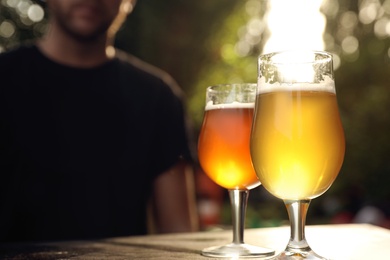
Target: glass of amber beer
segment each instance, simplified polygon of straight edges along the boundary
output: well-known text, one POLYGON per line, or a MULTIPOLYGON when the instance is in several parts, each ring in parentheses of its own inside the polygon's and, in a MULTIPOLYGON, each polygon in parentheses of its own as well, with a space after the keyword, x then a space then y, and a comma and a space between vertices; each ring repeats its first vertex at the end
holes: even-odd
POLYGON ((203 170, 214 182, 228 190, 232 207, 233 240, 232 243, 226 245, 207 248, 202 251, 202 255, 212 257, 262 257, 274 255, 274 251, 269 249, 245 244, 243 238, 245 214, 249 190, 261 185, 252 166, 250 155, 250 134, 253 116, 256 91, 257 84, 243 83, 241 84, 229 84, 212 86, 207 88, 206 95, 206 103, 203 121, 198 142, 198 150, 199 160, 203 170))
POLYGON ((312 251, 305 238, 305 226, 306 216, 310 201, 326 192, 336 178, 343 163, 345 148, 345 138, 337 103, 333 72, 332 57, 328 52, 303 51, 287 51, 267 54, 259 56, 259 72, 255 111, 251 137, 251 154, 254 168, 262 184, 270 193, 284 201, 289 215, 291 228, 291 237, 283 253, 277 255, 276 259, 325 259, 312 251))

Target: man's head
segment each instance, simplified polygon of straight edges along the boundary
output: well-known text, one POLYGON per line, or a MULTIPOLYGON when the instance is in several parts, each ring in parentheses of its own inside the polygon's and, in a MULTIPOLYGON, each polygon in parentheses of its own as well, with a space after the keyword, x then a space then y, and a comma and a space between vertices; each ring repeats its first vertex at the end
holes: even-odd
POLYGON ((131 12, 135 3, 135 0, 46 0, 48 9, 50 13, 50 17, 51 25, 57 27, 66 33, 75 38, 82 41, 92 41, 102 36, 107 36, 108 31, 110 28, 110 34, 114 33, 113 26, 117 30, 125 19, 126 15, 131 12))

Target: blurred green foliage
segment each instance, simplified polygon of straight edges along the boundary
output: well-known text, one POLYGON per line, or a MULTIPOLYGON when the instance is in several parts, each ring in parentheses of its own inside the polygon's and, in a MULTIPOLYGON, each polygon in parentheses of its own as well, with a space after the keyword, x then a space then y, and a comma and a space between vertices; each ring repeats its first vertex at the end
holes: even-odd
MULTIPOLYGON (((389 217, 390 213, 390 81, 390 29, 379 30, 383 24, 390 28, 390 0, 324 0, 323 11, 327 18, 325 41, 326 50, 334 53, 339 63, 335 72, 337 93, 347 140, 347 148, 344 164, 338 179, 326 194, 313 201, 308 221, 313 217, 312 223, 330 222, 333 215, 347 210, 355 214, 363 205, 370 204, 380 207, 389 217), (343 50, 346 37, 356 39, 358 43, 357 50, 350 52, 343 50)), ((169 72, 179 83, 187 95, 187 106, 197 134, 203 116, 204 94, 206 87, 214 84, 234 82, 256 82, 257 59, 269 34, 267 30, 263 31, 260 39, 253 45, 249 45, 245 54, 237 52, 237 45, 245 35, 245 25, 257 18, 260 26, 265 25, 264 16, 268 2, 264 0, 199 0, 195 1, 181 0, 150 0, 139 1, 118 35, 116 42, 117 47, 127 51, 169 72)), ((0 48, 8 48, 17 43, 40 36, 45 28, 45 19, 36 23, 23 23, 20 15, 15 8, 6 5, 7 0, 0 0, 0 26, 5 21, 11 21, 15 27, 15 33, 9 37, 0 36, 0 48)), ((277 200, 271 198, 261 199, 263 191, 253 191, 252 207, 248 211, 248 215, 258 219, 260 211, 265 223, 252 225, 269 225, 269 223, 280 223, 286 216, 282 203, 272 207, 277 200)), ((20 3, 24 0, 13 0, 20 3)))

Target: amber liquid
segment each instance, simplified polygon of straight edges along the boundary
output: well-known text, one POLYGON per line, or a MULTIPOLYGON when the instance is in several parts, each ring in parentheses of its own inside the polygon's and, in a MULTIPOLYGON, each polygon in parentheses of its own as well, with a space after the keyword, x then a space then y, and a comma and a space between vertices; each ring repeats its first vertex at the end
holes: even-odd
POLYGON ((324 193, 331 185, 339 173, 344 158, 345 146, 344 134, 340 118, 335 94, 323 91, 278 91, 257 95, 256 112, 251 139, 251 150, 253 165, 263 186, 272 194, 279 198, 290 200, 312 199, 324 193))
POLYGON ((199 160, 202 168, 211 179, 219 185, 227 189, 250 189, 260 185, 260 183, 252 166, 250 154, 250 134, 254 108, 225 108, 223 109, 213 109, 205 111, 203 123, 198 142, 198 150, 199 160))

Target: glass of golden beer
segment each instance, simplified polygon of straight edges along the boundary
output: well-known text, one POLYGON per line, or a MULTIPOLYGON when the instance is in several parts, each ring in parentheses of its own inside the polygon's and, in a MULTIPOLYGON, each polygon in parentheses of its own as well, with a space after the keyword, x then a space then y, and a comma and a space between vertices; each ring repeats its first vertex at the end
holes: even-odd
POLYGON ((212 257, 264 257, 274 255, 274 250, 264 248, 245 244, 243 239, 244 231, 245 214, 249 190, 261 185, 253 168, 250 156, 250 134, 254 109, 254 104, 256 93, 256 84, 243 83, 241 84, 227 84, 208 87, 206 93, 206 103, 203 121, 198 142, 198 152, 200 164, 205 173, 216 183, 224 188, 228 189, 232 208, 233 242, 226 245, 207 248, 202 251, 202 255, 212 257))
POLYGON ((312 251, 305 238, 305 224, 307 211, 311 200, 321 195, 328 190, 338 175, 343 162, 345 150, 345 138, 338 108, 334 81, 332 56, 326 52, 304 51, 287 51, 267 54, 259 56, 259 72, 255 111, 251 136, 251 156, 256 173, 264 188, 278 198, 283 199, 288 212, 291 228, 291 237, 283 253, 277 255, 276 259, 325 259, 312 251))

